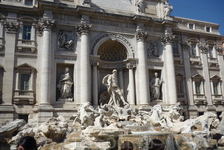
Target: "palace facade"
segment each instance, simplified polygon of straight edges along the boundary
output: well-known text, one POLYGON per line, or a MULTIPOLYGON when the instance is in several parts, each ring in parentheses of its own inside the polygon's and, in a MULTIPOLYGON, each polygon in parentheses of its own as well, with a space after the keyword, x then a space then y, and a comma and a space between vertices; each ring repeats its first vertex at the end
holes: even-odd
POLYGON ((77 112, 77 107, 81 104, 88 102, 97 107, 102 101, 108 100, 107 87, 101 82, 107 74, 111 74, 113 69, 117 69, 118 83, 126 101, 133 107, 150 111, 151 106, 158 104, 169 106, 180 102, 183 107, 183 115, 187 118, 192 118, 202 114, 207 111, 215 112, 218 116, 224 109, 224 61, 222 44, 224 36, 220 35, 218 24, 178 17, 170 16, 173 7, 165 0, 125 0, 119 1, 101 0, 0 0, 0 122, 22 118, 26 120, 36 115, 40 123, 51 117, 63 116, 68 118, 77 112), (157 80, 157 96, 153 90, 154 84, 157 80), (155 81, 155 72, 158 76, 155 81))

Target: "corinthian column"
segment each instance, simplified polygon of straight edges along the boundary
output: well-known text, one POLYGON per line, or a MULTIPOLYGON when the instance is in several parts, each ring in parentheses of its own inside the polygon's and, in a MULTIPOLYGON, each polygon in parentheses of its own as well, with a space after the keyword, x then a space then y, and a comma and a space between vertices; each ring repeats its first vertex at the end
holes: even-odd
POLYGON ((165 60, 164 65, 165 63, 165 69, 166 87, 167 94, 165 95, 169 96, 167 98, 167 104, 176 104, 177 102, 176 82, 175 77, 175 73, 174 60, 172 46, 172 39, 175 37, 172 34, 171 29, 169 28, 165 30, 165 34, 162 38, 161 36, 161 41, 164 46, 165 50, 165 60))
POLYGON ((43 20, 45 19, 41 20, 40 24, 43 30, 42 34, 43 34, 42 40, 43 39, 41 55, 41 61, 40 72, 41 76, 40 85, 40 93, 41 97, 40 100, 40 105, 49 105, 50 103, 50 90, 51 82, 50 84, 51 78, 50 66, 51 62, 51 37, 52 31, 51 31, 54 24, 54 20, 43 20))
POLYGON ((138 79, 137 77, 138 83, 138 104, 143 105, 149 104, 149 99, 148 92, 149 94, 148 79, 147 60, 146 56, 148 55, 146 53, 144 39, 146 38, 147 34, 148 33, 138 28, 136 32, 137 47, 138 61, 137 72, 138 70, 138 79))
POLYGON ((80 36, 81 42, 81 47, 78 52, 77 59, 79 65, 78 72, 78 79, 80 80, 81 84, 79 85, 79 89, 78 94, 79 92, 79 101, 81 105, 81 103, 90 102, 91 88, 91 79, 90 81, 91 73, 89 57, 89 37, 88 32, 91 26, 90 24, 83 23, 77 26, 76 27, 76 31, 79 36, 80 36))

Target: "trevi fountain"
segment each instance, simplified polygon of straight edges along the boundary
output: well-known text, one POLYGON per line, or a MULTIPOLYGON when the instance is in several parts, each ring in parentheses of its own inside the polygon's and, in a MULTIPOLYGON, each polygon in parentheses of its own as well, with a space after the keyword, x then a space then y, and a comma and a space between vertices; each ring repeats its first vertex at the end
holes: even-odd
MULTIPOLYGON (((77 108, 77 113, 72 116, 67 120, 62 116, 55 118, 50 118, 44 123, 38 124, 37 120, 37 116, 30 114, 28 123, 21 119, 17 119, 13 121, 1 124, 0 129, 1 144, 6 146, 1 147, 2 150, 8 149, 10 146, 10 150, 15 150, 19 139, 24 136, 32 136, 37 140, 38 150, 122 150, 193 150, 201 150, 224 149, 224 112, 219 116, 211 112, 208 112, 196 118, 192 119, 184 120, 181 112, 182 110, 180 103, 170 106, 165 105, 157 99, 158 103, 153 106, 149 112, 143 109, 138 109, 128 103, 125 99, 122 92, 119 87, 117 82, 117 71, 115 68, 111 74, 106 75, 101 82, 107 87, 107 91, 101 95, 100 103, 98 107, 93 107, 89 102, 82 104, 77 108)), ((151 88, 156 87, 150 90, 156 99, 160 93, 156 89, 162 81, 157 77, 157 73, 155 73, 155 78, 151 82, 151 88)), ((61 96, 65 97, 67 95, 69 98, 70 93, 69 93, 71 86, 62 85, 59 81, 60 87, 65 89, 61 90, 61 96)), ((63 82, 66 84, 73 84, 67 73, 62 78, 67 78, 68 82, 63 82)))

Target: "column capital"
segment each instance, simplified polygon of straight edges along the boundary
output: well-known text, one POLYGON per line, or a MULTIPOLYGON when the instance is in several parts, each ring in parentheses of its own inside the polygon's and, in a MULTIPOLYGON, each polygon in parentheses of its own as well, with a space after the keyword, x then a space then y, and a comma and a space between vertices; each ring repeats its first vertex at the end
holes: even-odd
POLYGON ((55 26, 55 20, 53 19, 48 20, 50 19, 45 19, 41 18, 43 19, 39 20, 36 26, 38 34, 38 35, 42 35, 43 30, 52 30, 55 26))
POLYGON ((6 21, 4 22, 4 26, 5 28, 7 33, 17 33, 17 30, 19 26, 19 23, 16 21, 6 21))
POLYGON ((87 34, 92 26, 92 24, 82 23, 79 25, 75 26, 76 31, 79 36, 81 36, 83 34, 87 34))
POLYGON ((208 44, 202 43, 198 43, 198 48, 200 49, 201 53, 205 53, 203 54, 207 53, 208 49, 208 44))
POLYGON ((182 41, 182 44, 181 42, 183 50, 188 51, 190 47, 191 43, 191 42, 186 41, 182 41))
POLYGON ((137 28, 136 32, 135 36, 136 34, 136 40, 139 41, 144 41, 144 40, 147 36, 147 31, 142 30, 138 30, 137 28))
POLYGON ((165 31, 165 35, 161 37, 161 41, 162 45, 171 44, 173 39, 175 38, 175 35, 172 34, 171 29, 166 29, 165 31))
POLYGON ((215 48, 218 53, 218 55, 224 55, 222 53, 223 49, 222 49, 221 45, 215 45, 215 48))
POLYGON ((132 63, 127 63, 126 66, 127 69, 134 69, 136 66, 136 64, 132 63))

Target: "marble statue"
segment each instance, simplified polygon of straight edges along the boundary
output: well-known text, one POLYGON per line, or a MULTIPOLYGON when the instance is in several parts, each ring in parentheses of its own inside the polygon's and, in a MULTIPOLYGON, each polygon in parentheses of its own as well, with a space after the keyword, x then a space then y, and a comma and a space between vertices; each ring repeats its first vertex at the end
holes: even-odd
POLYGON ((137 8, 137 13, 144 13, 144 0, 135 0, 135 5, 137 8))
POLYGON ((166 19, 170 19, 170 17, 169 17, 171 12, 173 9, 173 8, 168 2, 168 0, 165 0, 164 3, 164 17, 162 18, 166 19))
POLYGON ((118 85, 117 76, 117 71, 115 68, 112 72, 112 74, 109 74, 104 77, 102 81, 103 84, 107 86, 107 92, 109 93, 110 97, 110 99, 108 103, 109 104, 116 106, 123 106, 127 104, 128 104, 125 100, 123 94, 118 85))
POLYGON ((159 79, 161 78, 158 77, 158 73, 157 72, 153 73, 155 74, 155 77, 151 79, 150 84, 150 89, 152 98, 158 100, 160 99, 160 87, 163 81, 159 79))
POLYGON ((73 82, 69 74, 69 68, 66 67, 65 70, 65 72, 61 75, 57 85, 58 90, 59 88, 60 94, 60 99, 65 99, 72 98, 72 94, 71 90, 73 83, 73 82))
POLYGON ((78 109, 78 113, 79 114, 75 115, 75 118, 73 122, 73 125, 75 125, 75 124, 78 119, 80 120, 80 124, 86 126, 88 125, 92 125, 94 121, 96 115, 93 114, 95 114, 99 115, 100 113, 95 110, 90 104, 91 103, 87 102, 85 103, 80 105, 78 109), (93 112, 90 114, 86 113, 89 111, 93 112))

